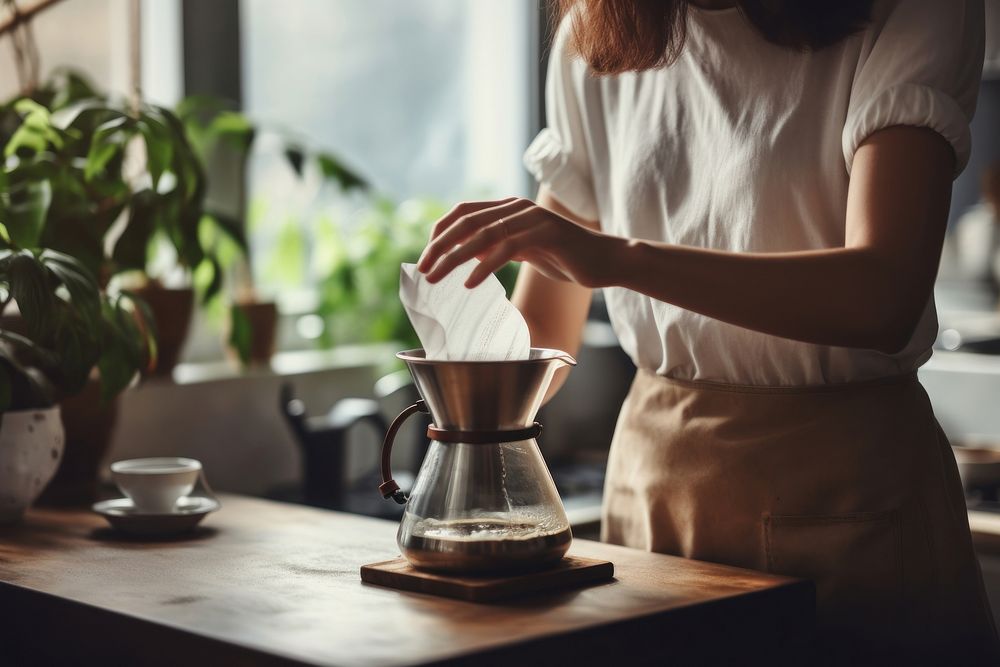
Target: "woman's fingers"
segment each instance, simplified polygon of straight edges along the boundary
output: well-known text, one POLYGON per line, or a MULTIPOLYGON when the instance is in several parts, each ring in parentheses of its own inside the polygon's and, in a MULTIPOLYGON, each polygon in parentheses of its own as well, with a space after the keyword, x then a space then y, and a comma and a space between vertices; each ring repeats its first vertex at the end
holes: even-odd
POLYGON ((436 221, 432 229, 431 237, 432 241, 446 231, 452 224, 464 216, 472 214, 484 209, 491 208, 517 200, 517 197, 509 197, 501 199, 495 200, 468 202, 462 202, 457 204, 446 214, 443 217, 436 221))
POLYGON ((464 243, 448 251, 426 273, 427 280, 432 283, 439 281, 455 268, 476 257, 489 254, 495 246, 510 246, 512 250, 520 247, 520 237, 537 224, 533 209, 527 209, 482 228, 464 243))
POLYGON ((501 244, 488 253, 484 258, 473 270, 470 274, 465 283, 465 287, 472 289, 477 286, 491 274, 498 270, 514 258, 516 254, 516 250, 511 247, 511 244, 501 244))
POLYGON ((513 198, 498 205, 481 208, 449 221, 447 228, 440 232, 436 230, 434 235, 421 255, 417 265, 418 271, 427 272, 441 256, 475 234, 481 229, 503 218, 509 217, 533 205, 530 201, 517 198, 513 198))
POLYGON ((507 222, 491 224, 482 229, 469 241, 445 253, 426 273, 427 280, 431 283, 437 282, 446 276, 457 267, 474 258, 489 252, 491 248, 501 244, 505 245, 509 243, 509 232, 505 226, 507 222))

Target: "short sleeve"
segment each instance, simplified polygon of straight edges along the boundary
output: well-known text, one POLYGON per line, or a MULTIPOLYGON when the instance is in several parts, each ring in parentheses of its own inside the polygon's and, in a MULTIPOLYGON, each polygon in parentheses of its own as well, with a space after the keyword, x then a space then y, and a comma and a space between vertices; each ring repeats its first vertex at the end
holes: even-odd
POLYGON ((539 183, 548 187, 555 198, 573 213, 587 220, 598 220, 599 216, 591 170, 586 121, 588 115, 584 96, 588 74, 586 63, 571 56, 567 47, 571 29, 570 20, 564 19, 558 31, 549 57, 545 93, 547 116, 547 125, 530 144, 523 157, 524 165, 539 183))
POLYGON ((966 167, 971 149, 970 123, 975 110, 982 70, 984 49, 984 0, 888 0, 877 4, 872 24, 867 30, 850 96, 847 117, 842 137, 842 146, 847 169, 850 174, 856 149, 872 134, 884 128, 900 125, 926 127, 940 134, 952 147, 956 156, 955 177, 966 167))

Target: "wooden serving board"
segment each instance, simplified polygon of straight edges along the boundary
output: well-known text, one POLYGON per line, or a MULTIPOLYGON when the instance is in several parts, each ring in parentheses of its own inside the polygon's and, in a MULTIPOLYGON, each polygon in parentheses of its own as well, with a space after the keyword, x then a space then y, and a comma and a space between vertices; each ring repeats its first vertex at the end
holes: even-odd
POLYGON ((554 566, 542 570, 499 576, 453 575, 421 571, 413 567, 402 557, 386 561, 361 566, 361 580, 367 583, 404 590, 459 599, 474 602, 488 602, 524 596, 552 590, 584 586, 612 579, 614 575, 614 565, 609 561, 573 556, 567 556, 554 566))

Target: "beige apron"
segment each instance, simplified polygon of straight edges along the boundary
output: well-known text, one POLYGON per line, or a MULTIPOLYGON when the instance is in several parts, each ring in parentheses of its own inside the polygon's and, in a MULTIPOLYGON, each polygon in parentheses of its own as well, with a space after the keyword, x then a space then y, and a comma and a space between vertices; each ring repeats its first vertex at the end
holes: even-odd
POLYGON ((999 665, 997 639, 970 536, 967 514, 953 453, 934 417, 928 397, 914 375, 868 383, 801 388, 758 388, 675 381, 640 370, 622 409, 611 450, 605 492, 603 540, 632 547, 812 579, 817 586, 817 651, 838 661, 914 657, 920 662, 999 665))

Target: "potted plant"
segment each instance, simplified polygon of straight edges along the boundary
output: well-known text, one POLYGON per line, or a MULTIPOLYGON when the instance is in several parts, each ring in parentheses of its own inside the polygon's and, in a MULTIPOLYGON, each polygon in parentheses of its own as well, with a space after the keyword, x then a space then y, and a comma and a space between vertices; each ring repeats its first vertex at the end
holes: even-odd
POLYGON ((0 223, 0 317, 15 309, 19 312, 18 318, 5 318, 5 322, 17 322, 19 331, 6 325, 0 328, 0 513, 0 523, 17 519, 38 497, 56 471, 64 452, 64 435, 59 402, 81 392, 95 373, 100 377, 101 400, 106 403, 133 381, 149 349, 155 351, 155 342, 141 330, 133 313, 144 306, 128 294, 106 295, 82 263, 69 256, 50 249, 24 249, 18 243, 37 243, 39 228, 14 224, 9 227, 0 223))
MULTIPOLYGON (((169 110, 143 103, 141 91, 141 38, 139 1, 134 0, 130 14, 129 100, 122 102, 96 90, 85 77, 68 68, 57 71, 46 84, 40 85, 40 57, 31 22, 39 14, 57 3, 50 1, 19 9, 15 0, 8 0, 13 16, 0 29, 0 36, 10 33, 21 93, 16 101, 0 106, 0 140, 5 146, 5 157, 19 152, 21 172, 9 181, 48 189, 46 242, 82 260, 95 274, 103 288, 117 273, 130 272, 144 283, 138 289, 160 315, 161 362, 148 370, 167 376, 177 360, 186 337, 194 301, 192 288, 167 289, 157 274, 146 271, 149 249, 169 246, 174 254, 169 264, 183 268, 182 274, 201 273, 202 301, 208 301, 221 284, 218 264, 201 242, 201 227, 226 223, 204 214, 205 177, 177 118, 169 110), (24 160, 26 149, 36 150, 35 161, 24 160), (29 109, 26 101, 32 101, 42 108, 29 109)), ((241 238, 240 229, 234 228, 235 238, 241 238)), ((151 330, 154 324, 151 320, 144 325, 151 330)))
MULTIPOLYGON (((246 225, 247 173, 250 155, 256 140, 265 132, 277 136, 288 164, 300 178, 309 166, 316 168, 324 181, 334 184, 343 191, 367 191, 370 185, 332 153, 305 149, 304 143, 272 129, 260 126, 225 100, 210 96, 189 96, 178 105, 176 111, 197 154, 212 173, 224 175, 221 179, 210 181, 207 199, 216 216, 225 210, 227 218, 242 227, 246 225)), ((232 280, 228 313, 227 342, 233 354, 244 366, 269 362, 275 346, 278 310, 275 302, 261 298, 248 252, 219 252, 226 260, 222 264, 232 280)), ((219 246, 225 246, 226 239, 218 239, 219 246)))
MULTIPOLYGON (((128 278, 145 277, 151 251, 166 245, 174 255, 174 263, 202 276, 201 298, 208 301, 221 287, 221 270, 211 248, 202 242, 206 231, 221 228, 225 223, 206 214, 204 207, 205 178, 202 166, 187 140, 182 123, 168 110, 150 105, 123 106, 101 97, 81 77, 64 71, 30 95, 0 106, 0 139, 5 157, 0 216, 21 248, 33 246, 17 239, 29 229, 40 246, 75 258, 105 292, 113 292, 128 278)), ((99 399, 103 391, 95 378, 79 392, 64 399, 62 414, 69 445, 57 478, 45 495, 57 503, 86 501, 95 487, 97 465, 107 447, 116 415, 116 402, 99 399)), ((187 299, 188 311, 163 314, 166 290, 155 288, 155 277, 139 289, 161 313, 159 321, 149 309, 131 311, 148 340, 157 329, 165 333, 167 364, 176 359, 180 341, 171 333, 185 333, 192 299, 187 299)), ((155 357, 147 353, 147 371, 156 368, 155 357)), ((227 235, 240 244, 241 232, 235 228, 227 235)))
MULTIPOLYGON (((31 94, 0 107, 0 138, 9 161, 7 177, 12 196, 34 201, 34 214, 42 219, 41 245, 76 257, 97 277, 102 288, 119 276, 138 284, 135 289, 151 306, 160 339, 159 373, 169 373, 177 359, 187 331, 195 296, 191 287, 168 289, 161 282, 162 276, 149 270, 154 254, 172 254, 166 268, 180 267, 183 274, 199 274, 200 301, 208 301, 221 289, 222 271, 213 248, 204 241, 215 230, 220 230, 240 246, 244 243, 242 229, 224 216, 214 216, 205 207, 206 180, 203 165, 188 140, 185 127, 172 111, 154 105, 117 103, 95 90, 82 76, 64 69, 31 94)), ((145 323, 152 330, 154 321, 145 323)))

